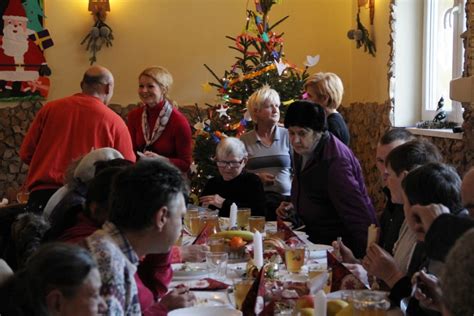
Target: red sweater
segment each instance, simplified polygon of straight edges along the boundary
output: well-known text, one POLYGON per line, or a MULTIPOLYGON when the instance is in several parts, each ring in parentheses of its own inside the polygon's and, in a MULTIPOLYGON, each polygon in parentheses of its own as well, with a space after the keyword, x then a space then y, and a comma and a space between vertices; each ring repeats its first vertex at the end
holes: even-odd
MULTIPOLYGON (((148 150, 154 152, 167 158, 184 173, 188 172, 192 159, 192 144, 191 129, 186 117, 175 108, 173 108, 169 121, 160 138, 149 146, 148 150)), ((128 117, 128 127, 132 140, 134 151, 143 151, 145 145, 145 141, 142 129, 142 114, 145 107, 141 106, 129 112, 128 117)), ((153 129, 157 118, 163 106, 163 102, 152 108, 147 107, 148 115, 149 129, 153 129)))
POLYGON ((27 190, 32 191, 43 189, 53 189, 62 187, 65 170, 72 161, 88 153, 93 148, 111 147, 121 152, 126 159, 135 161, 135 155, 133 151, 131 139, 124 121, 114 112, 101 102, 98 98, 80 93, 72 96, 50 102, 40 109, 30 127, 21 146, 20 155, 21 160, 30 166, 26 182, 27 190))

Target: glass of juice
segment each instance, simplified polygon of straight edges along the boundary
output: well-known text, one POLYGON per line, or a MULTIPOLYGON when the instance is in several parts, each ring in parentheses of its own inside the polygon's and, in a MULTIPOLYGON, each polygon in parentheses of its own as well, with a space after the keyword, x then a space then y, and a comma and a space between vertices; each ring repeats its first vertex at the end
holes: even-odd
POLYGON ((306 249, 304 245, 296 245, 298 246, 291 247, 287 247, 285 250, 285 260, 287 271, 291 273, 298 273, 301 271, 302 267, 305 263, 305 261, 306 249))
POLYGON ((237 212, 237 226, 242 230, 247 228, 249 224, 249 217, 251 216, 251 212, 250 208, 239 208, 237 212))
POLYGON ((192 236, 196 236, 200 233, 202 229, 201 216, 198 212, 197 214, 191 214, 189 217, 189 231, 192 236))
POLYGON ((193 216, 194 216, 199 214, 198 207, 194 205, 188 205, 187 209, 183 222, 185 230, 190 233, 191 232, 190 221, 190 217, 193 216))
POLYGON ((243 279, 234 283, 234 295, 236 307, 239 311, 240 309, 241 311, 243 302, 249 291, 254 281, 255 280, 247 279, 243 279))
POLYGON ((207 225, 209 225, 212 233, 215 233, 220 231, 219 219, 218 214, 218 210, 207 210, 209 211, 202 212, 200 217, 201 221, 201 230, 207 225))
POLYGON ((265 229, 265 217, 263 216, 250 216, 248 220, 249 226, 249 231, 253 232, 258 231, 261 233, 263 233, 265 229))
POLYGON ((225 252, 225 240, 222 238, 214 238, 212 237, 208 239, 208 245, 210 249, 211 252, 225 252))

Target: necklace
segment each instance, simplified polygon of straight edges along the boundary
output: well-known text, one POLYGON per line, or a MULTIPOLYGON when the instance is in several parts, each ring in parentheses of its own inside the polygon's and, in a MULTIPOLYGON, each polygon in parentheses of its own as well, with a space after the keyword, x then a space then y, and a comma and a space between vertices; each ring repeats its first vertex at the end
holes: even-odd
POLYGON ((172 111, 172 105, 166 100, 158 116, 154 126, 153 131, 149 131, 147 112, 145 107, 142 114, 142 128, 143 134, 145 139, 146 147, 155 142, 162 134, 165 128, 169 121, 172 111))

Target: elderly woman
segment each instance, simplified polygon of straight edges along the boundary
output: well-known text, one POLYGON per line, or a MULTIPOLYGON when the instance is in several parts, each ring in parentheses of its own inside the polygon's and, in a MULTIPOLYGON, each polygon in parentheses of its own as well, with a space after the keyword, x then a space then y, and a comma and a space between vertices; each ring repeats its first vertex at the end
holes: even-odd
POLYGON ((239 207, 247 207, 251 209, 252 215, 265 215, 265 202, 263 186, 258 176, 252 173, 248 173, 244 171, 247 160, 247 152, 243 143, 239 139, 232 137, 221 139, 221 141, 216 148, 216 155, 215 159, 220 175, 210 179, 206 185, 199 200, 202 205, 214 209, 220 209, 219 216, 229 216, 230 211, 230 207, 234 202, 239 207))
POLYGON ((248 100, 247 107, 249 113, 255 125, 255 129, 243 135, 240 139, 245 145, 248 152, 248 162, 246 168, 248 171, 254 173, 259 176, 264 186, 267 213, 266 216, 267 220, 275 220, 276 216, 275 212, 282 201, 288 201, 290 196, 291 184, 291 149, 287 130, 278 126, 280 115, 279 107, 280 103, 279 94, 268 86, 264 86, 252 94, 248 100))
POLYGON ((144 70, 139 76, 139 85, 138 92, 141 102, 139 107, 131 111, 128 115, 128 126, 131 136, 134 149, 140 155, 151 157, 163 158, 169 161, 176 166, 184 173, 188 172, 192 159, 192 145, 191 130, 188 121, 178 110, 174 108, 168 97, 168 93, 173 81, 171 74, 164 67, 151 67, 144 70))
POLYGON ((327 117, 327 122, 328 130, 346 145, 349 145, 350 137, 349 131, 343 117, 337 110, 341 103, 344 90, 341 79, 335 73, 325 73, 321 72, 315 74, 308 78, 304 86, 306 92, 309 100, 323 107, 327 117))
POLYGON ((18 272, 0 288, 0 315, 65 315, 79 315, 90 316, 102 314, 105 310, 105 302, 99 294, 101 283, 101 278, 96 263, 88 252, 83 247, 58 243, 51 243, 42 247, 30 259, 26 267, 18 272))
POLYGON ((360 164, 350 149, 332 135, 326 131, 326 122, 324 109, 319 105, 306 101, 296 101, 289 106, 285 119, 285 127, 288 128, 290 141, 294 151, 294 177, 292 182, 291 203, 283 202, 277 210, 277 216, 286 217, 295 212, 300 216, 306 226, 306 231, 311 241, 317 243, 329 244, 338 237, 342 238, 357 255, 365 253, 368 226, 376 221, 375 212, 366 190, 360 164))

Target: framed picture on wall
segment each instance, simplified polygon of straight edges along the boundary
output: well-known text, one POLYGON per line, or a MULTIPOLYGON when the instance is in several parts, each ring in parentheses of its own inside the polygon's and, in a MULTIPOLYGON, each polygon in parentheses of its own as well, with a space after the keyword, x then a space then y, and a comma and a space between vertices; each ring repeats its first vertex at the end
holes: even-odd
POLYGON ((48 65, 43 52, 54 44, 47 29, 44 28, 44 0, 2 0, 0 4, 0 14, 2 17, 0 24, 0 100, 5 102, 21 100, 32 100, 45 99, 49 91, 51 70, 48 65))

